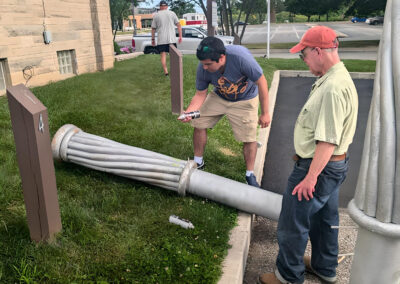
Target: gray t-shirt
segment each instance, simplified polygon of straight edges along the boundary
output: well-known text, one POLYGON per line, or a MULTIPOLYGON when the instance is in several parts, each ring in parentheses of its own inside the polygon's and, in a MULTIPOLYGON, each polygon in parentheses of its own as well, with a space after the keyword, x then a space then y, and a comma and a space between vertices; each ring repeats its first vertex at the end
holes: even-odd
POLYGON ((210 84, 214 85, 214 92, 222 98, 229 101, 236 101, 252 99, 258 95, 258 88, 255 82, 260 78, 263 73, 261 68, 247 48, 237 45, 228 45, 226 48, 226 64, 223 74, 219 71, 212 73, 205 70, 200 62, 197 69, 196 86, 196 90, 206 90, 210 84))
POLYGON ((179 22, 178 18, 174 12, 167 10, 161 10, 155 14, 152 23, 152 28, 155 28, 157 33, 157 45, 176 43, 176 38, 175 27, 179 22))

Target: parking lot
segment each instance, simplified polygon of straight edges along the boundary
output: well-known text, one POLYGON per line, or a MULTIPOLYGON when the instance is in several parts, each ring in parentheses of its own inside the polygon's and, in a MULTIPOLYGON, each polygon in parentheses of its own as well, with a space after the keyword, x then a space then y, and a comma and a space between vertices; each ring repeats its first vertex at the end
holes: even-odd
MULTIPOLYGON (((360 40, 379 40, 383 29, 383 25, 369 25, 365 23, 353 23, 350 21, 345 22, 329 22, 307 23, 291 23, 271 24, 270 31, 270 43, 298 42, 306 30, 315 25, 325 25, 337 31, 341 37, 341 40, 349 40, 353 41, 360 40)), ((261 25, 250 25, 246 27, 245 33, 242 42, 243 44, 258 43, 266 43, 267 39, 267 24, 261 25)), ((239 30, 240 33, 241 28, 239 30)))

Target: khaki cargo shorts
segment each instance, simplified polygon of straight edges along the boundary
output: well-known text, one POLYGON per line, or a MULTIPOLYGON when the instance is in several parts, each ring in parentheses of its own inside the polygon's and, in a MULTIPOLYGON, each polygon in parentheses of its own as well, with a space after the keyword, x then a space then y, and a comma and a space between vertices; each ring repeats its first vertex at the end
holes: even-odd
POLYGON ((199 129, 204 129, 213 128, 220 119, 225 115, 227 116, 233 131, 235 139, 240 142, 256 142, 258 119, 258 104, 259 100, 258 96, 252 99, 234 102, 225 100, 221 98, 213 92, 210 92, 200 109, 200 118, 191 121, 192 126, 199 129))

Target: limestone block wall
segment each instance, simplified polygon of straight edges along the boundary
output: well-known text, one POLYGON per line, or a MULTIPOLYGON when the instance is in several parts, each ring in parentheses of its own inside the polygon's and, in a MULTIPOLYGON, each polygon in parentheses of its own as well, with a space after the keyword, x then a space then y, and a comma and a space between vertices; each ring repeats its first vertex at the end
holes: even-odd
POLYGON ((113 67, 114 55, 109 4, 109 0, 1 0, 0 5, 0 59, 6 67, 7 84, 15 85, 21 83, 26 83, 28 77, 33 75, 26 85, 30 87, 46 84, 52 81, 58 81, 79 74, 104 70, 113 67), (72 50, 74 57, 74 74, 60 74, 57 51, 72 50), (50 33, 52 40, 49 44, 45 44, 43 34, 46 29, 50 33))

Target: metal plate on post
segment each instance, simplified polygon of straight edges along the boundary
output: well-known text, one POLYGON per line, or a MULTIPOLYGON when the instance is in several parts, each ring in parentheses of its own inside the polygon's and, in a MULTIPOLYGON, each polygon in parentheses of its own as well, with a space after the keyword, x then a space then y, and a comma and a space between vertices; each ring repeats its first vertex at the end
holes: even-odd
POLYGON ((170 45, 170 71, 169 76, 170 74, 171 96, 171 108, 173 114, 178 114, 182 113, 183 109, 183 67, 182 54, 174 45, 170 45))
POLYGON ((21 177, 28 224, 31 239, 37 242, 42 241, 50 241, 57 232, 62 230, 57 193, 55 173, 50 142, 47 109, 23 84, 7 88, 7 94, 14 137, 16 146, 17 158, 21 177))

